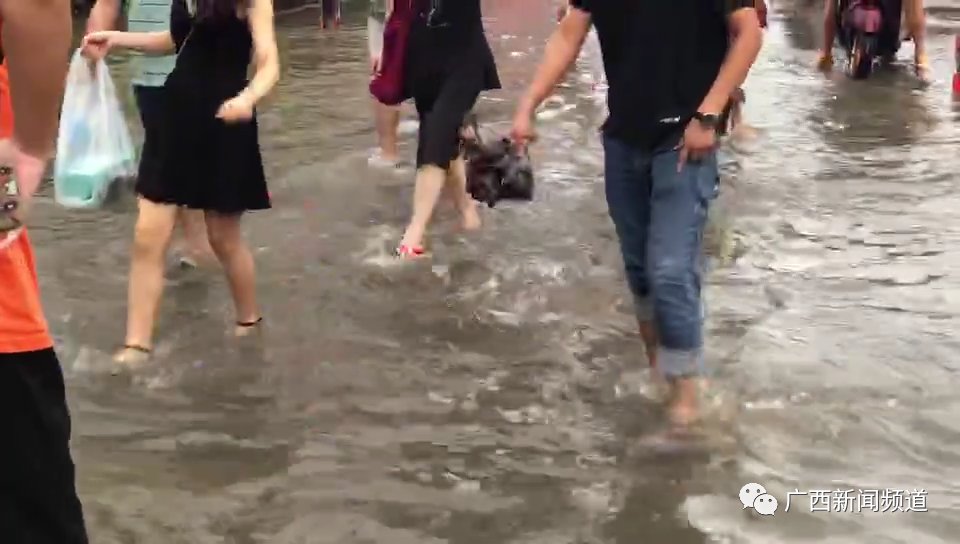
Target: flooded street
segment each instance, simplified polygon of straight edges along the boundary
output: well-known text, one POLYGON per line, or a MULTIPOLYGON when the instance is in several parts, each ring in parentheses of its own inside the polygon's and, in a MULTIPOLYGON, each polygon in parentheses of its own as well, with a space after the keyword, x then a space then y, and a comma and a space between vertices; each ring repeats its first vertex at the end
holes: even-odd
MULTIPOLYGON (((775 1, 763 52, 746 85, 746 121, 757 128, 756 138, 728 143, 711 244, 714 260, 707 294, 709 363, 713 372, 710 439, 704 448, 667 454, 638 447, 641 437, 658 429, 661 414, 649 391, 616 241, 603 196, 598 128, 606 110, 590 79, 600 71, 597 51, 587 50, 565 87, 546 106, 534 155, 539 182, 536 202, 484 210, 485 229, 475 236, 458 234, 449 210, 432 230, 433 259, 406 267, 389 257, 407 219, 413 172, 385 173, 366 166, 374 140, 368 93, 364 2, 353 2, 339 31, 319 31, 313 9, 277 17, 284 78, 261 114, 261 135, 275 209, 250 215, 245 226, 258 258, 259 290, 268 324, 261 338, 231 339, 232 310, 225 283, 217 271, 172 272, 162 307, 154 362, 130 375, 110 376, 110 355, 122 340, 132 213, 66 211, 41 198, 33 232, 46 307, 68 378, 79 486, 95 544, 493 544, 884 543, 947 544, 960 532, 960 256, 960 110, 950 103, 954 35, 960 31, 960 6, 953 0, 930 3, 929 49, 936 83, 921 90, 909 75, 912 43, 900 50, 901 67, 864 83, 812 71, 820 23, 788 1, 775 1), (809 495, 786 497, 790 491, 895 490, 924 492, 927 512, 811 512, 809 495), (761 483, 781 503, 775 517, 763 517, 741 506, 737 491, 748 482, 761 483)), ((531 75, 552 25, 550 1, 489 0, 487 27, 506 88, 480 101, 481 122, 494 133, 507 131, 513 103, 531 75)), ((413 156, 414 133, 406 131, 404 154, 413 156)))

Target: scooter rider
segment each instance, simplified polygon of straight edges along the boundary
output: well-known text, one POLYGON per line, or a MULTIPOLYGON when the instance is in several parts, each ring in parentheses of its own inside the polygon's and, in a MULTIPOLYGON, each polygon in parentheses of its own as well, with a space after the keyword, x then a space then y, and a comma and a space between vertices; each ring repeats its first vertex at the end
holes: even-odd
MULTIPOLYGON (((914 41, 914 69, 917 77, 925 81, 929 80, 930 74, 929 62, 926 53, 925 34, 926 24, 923 0, 880 0, 883 6, 889 13, 902 14, 908 30, 908 37, 914 41)), ((832 51, 838 24, 837 11, 839 2, 841 8, 846 6, 850 0, 825 0, 824 19, 824 39, 823 46, 818 55, 817 67, 823 70, 829 70, 833 65, 834 61, 832 51)), ((887 29, 894 44, 888 43, 886 49, 893 49, 883 55, 886 61, 892 61, 899 45, 900 33, 899 23, 896 28, 887 29)), ((884 19, 892 24, 898 23, 902 17, 891 16, 884 19)))

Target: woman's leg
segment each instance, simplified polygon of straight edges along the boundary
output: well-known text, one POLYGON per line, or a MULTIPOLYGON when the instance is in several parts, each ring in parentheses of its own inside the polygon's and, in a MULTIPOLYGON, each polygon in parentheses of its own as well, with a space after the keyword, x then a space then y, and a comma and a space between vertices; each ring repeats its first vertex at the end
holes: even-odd
POLYGON ((919 77, 927 77, 929 74, 929 64, 927 58, 925 38, 926 22, 924 6, 923 0, 903 0, 907 27, 914 43, 914 49, 915 66, 919 77))
POLYGON ((466 170, 464 157, 461 153, 450 165, 447 175, 447 190, 454 204, 461 215, 461 226, 468 231, 477 230, 482 226, 476 203, 467 191, 466 182, 466 170))
MULTIPOLYGON (((419 137, 417 153, 418 172, 414 196, 414 207, 413 216, 401 241, 401 254, 405 248, 417 253, 422 246, 427 227, 440 196, 448 182, 448 174, 452 168, 456 168, 464 119, 476 102, 481 86, 477 80, 480 76, 467 70, 463 73, 450 74, 435 95, 415 97, 420 118, 419 137)), ((457 190, 455 199, 467 198, 465 175, 462 168, 456 178, 457 190)), ((465 219, 470 214, 465 205, 457 204, 465 219)), ((461 204, 466 200, 458 200, 461 204)))
POLYGON ((239 336, 246 335, 261 318, 257 307, 255 287, 255 268, 253 256, 241 232, 241 214, 222 214, 214 212, 206 212, 206 222, 210 243, 225 272, 235 305, 237 327, 235 333, 239 336))
POLYGON ((179 209, 178 219, 183 235, 183 255, 181 259, 184 263, 195 266, 213 260, 214 254, 208 239, 206 226, 203 211, 186 209, 179 209))
POLYGON ((833 63, 833 58, 832 51, 836 33, 836 13, 838 0, 825 0, 823 27, 823 46, 819 54, 817 64, 818 68, 823 69, 828 69, 832 67, 833 63))
POLYGON ((398 133, 400 118, 400 108, 395 106, 388 106, 380 103, 374 99, 374 109, 379 148, 380 152, 379 156, 384 162, 395 163, 399 160, 398 143, 398 133))
POLYGON ((440 167, 432 164, 426 164, 418 168, 414 192, 413 213, 409 224, 400 243, 401 248, 408 248, 416 252, 422 249, 425 234, 440 196, 446 183, 447 171, 440 167))
POLYGON ((175 222, 177 208, 172 205, 155 203, 140 197, 138 204, 139 210, 133 242, 128 294, 128 312, 125 348, 116 354, 115 360, 122 363, 133 362, 144 357, 152 347, 152 338, 155 321, 164 283, 164 259, 171 237, 175 222))

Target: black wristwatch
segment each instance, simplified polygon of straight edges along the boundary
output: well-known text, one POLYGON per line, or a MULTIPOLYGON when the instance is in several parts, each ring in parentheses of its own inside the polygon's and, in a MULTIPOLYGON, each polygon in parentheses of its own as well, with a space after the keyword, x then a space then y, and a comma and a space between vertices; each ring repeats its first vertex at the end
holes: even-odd
POLYGON ((706 128, 711 128, 715 129, 719 128, 720 116, 719 114, 708 113, 698 112, 694 113, 693 118, 697 120, 700 124, 706 128))

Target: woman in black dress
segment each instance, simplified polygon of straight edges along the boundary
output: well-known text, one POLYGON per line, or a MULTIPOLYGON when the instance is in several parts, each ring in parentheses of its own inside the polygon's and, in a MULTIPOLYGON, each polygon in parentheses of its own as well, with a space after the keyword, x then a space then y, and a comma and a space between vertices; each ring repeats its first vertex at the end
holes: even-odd
POLYGON ((178 53, 177 64, 165 83, 166 117, 156 144, 143 150, 138 179, 139 211, 134 240, 129 290, 127 334, 124 347, 116 355, 117 362, 135 362, 150 354, 155 317, 162 293, 164 262, 178 207, 204 210, 210 242, 227 275, 236 308, 236 334, 248 334, 261 320, 255 297, 255 277, 253 256, 241 234, 240 219, 244 211, 270 208, 259 145, 255 106, 278 81, 279 65, 274 29, 272 0, 173 0, 170 31, 142 33, 110 31, 91 33, 84 38, 84 46, 106 50, 119 47, 159 54, 178 53), (248 80, 247 73, 251 60, 255 66, 255 75, 248 80))
POLYGON ((464 162, 461 152, 460 131, 466 114, 470 112, 481 92, 501 88, 492 52, 485 36, 479 0, 413 0, 416 13, 408 44, 405 77, 408 96, 414 99, 420 119, 417 159, 417 174, 412 217, 396 252, 402 259, 424 255, 423 240, 432 215, 445 186, 461 214, 463 228, 470 230, 479 228, 480 222, 476 204, 467 193, 464 162))

